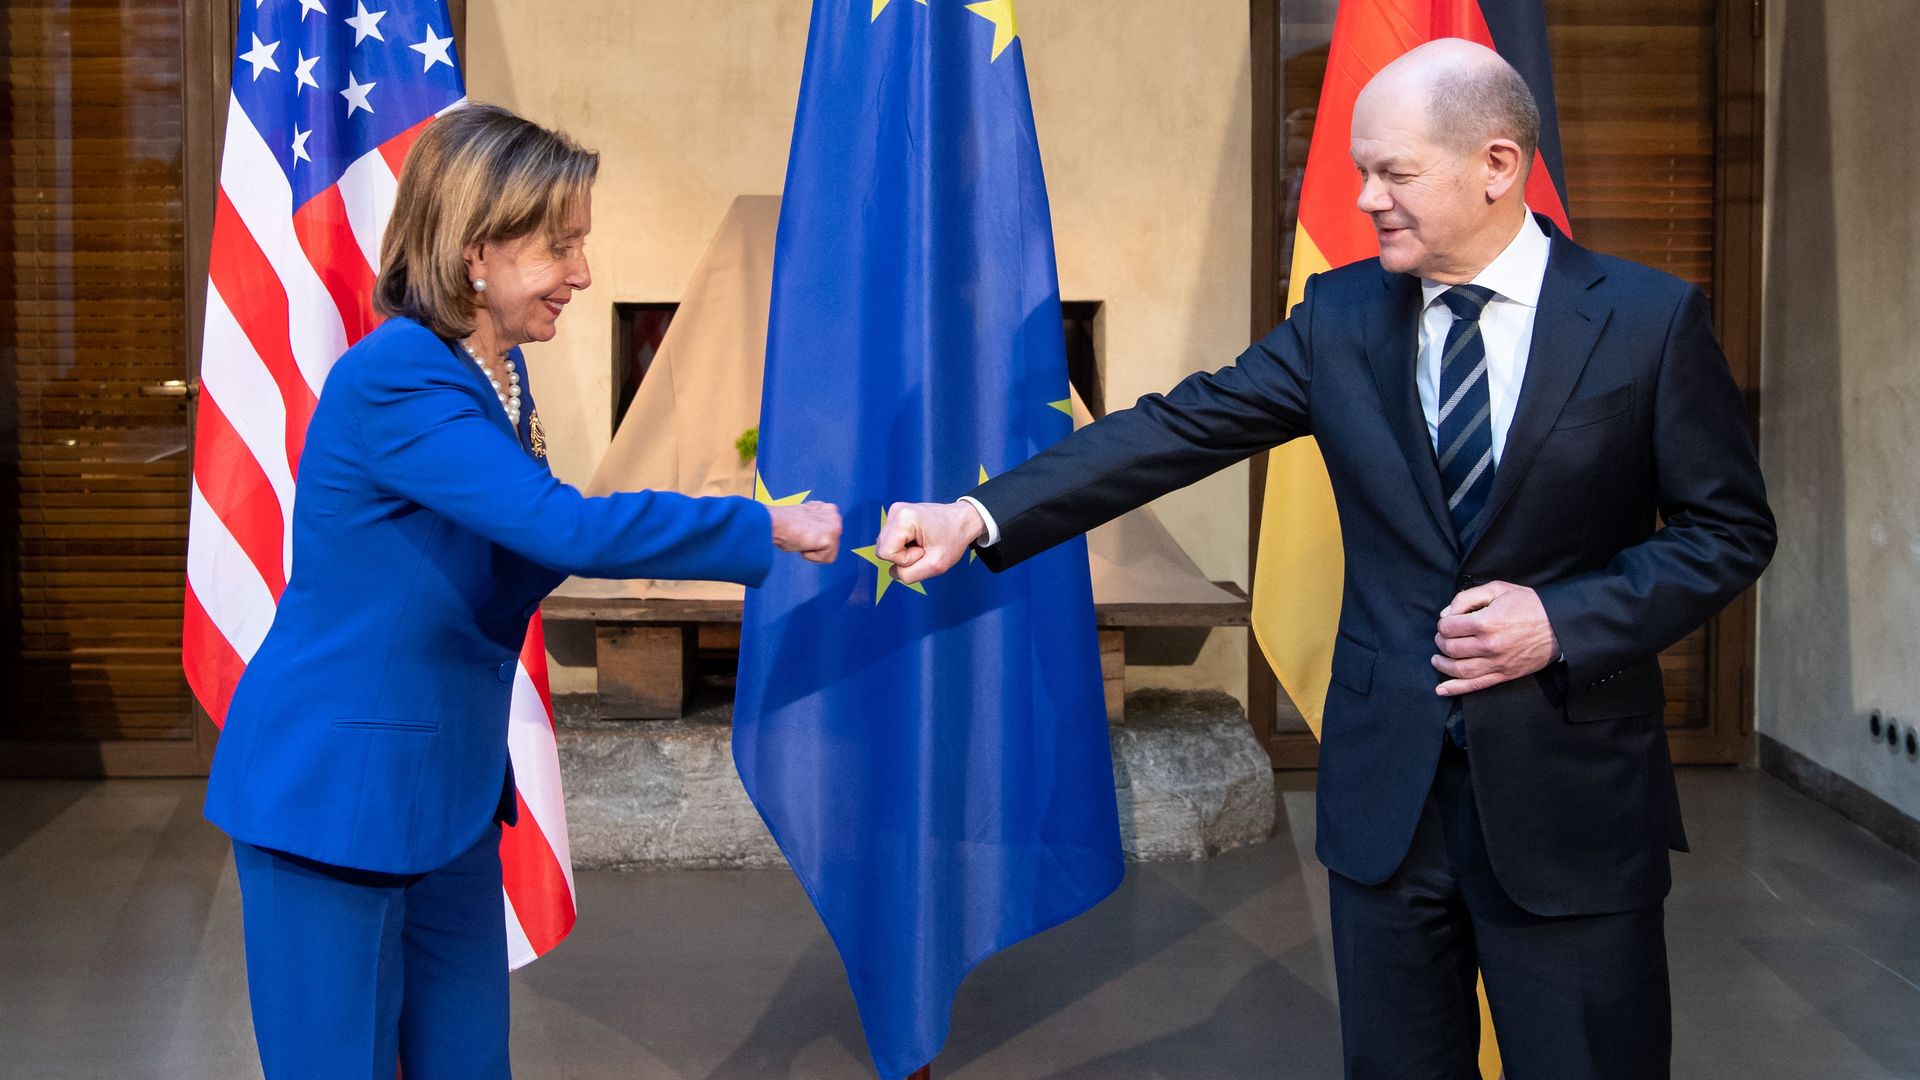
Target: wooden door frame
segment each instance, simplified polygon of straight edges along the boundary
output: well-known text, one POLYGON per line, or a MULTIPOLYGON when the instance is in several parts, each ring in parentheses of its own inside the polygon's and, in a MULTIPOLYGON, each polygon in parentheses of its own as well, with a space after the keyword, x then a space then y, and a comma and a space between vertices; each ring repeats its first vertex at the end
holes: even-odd
MULTIPOLYGON (((185 151, 186 216, 188 252, 186 267, 188 304, 187 367, 190 387, 199 387, 205 303, 209 279, 209 261, 225 126, 231 93, 231 62, 238 19, 237 0, 183 0, 187 24, 186 53, 188 129, 185 151)), ((193 705, 197 766, 192 775, 205 775, 209 772, 219 730, 197 699, 193 705)), ((190 397, 189 414, 190 432, 197 431, 198 392, 190 397)), ((197 451, 197 440, 189 438, 189 456, 197 451)))
MULTIPOLYGON (((1715 243, 1713 293, 1716 330, 1737 380, 1746 387, 1749 425, 1757 432, 1762 282, 1765 30, 1763 5, 1754 0, 1716 0, 1715 243)), ((1250 334, 1257 340, 1284 318, 1286 298, 1278 286, 1288 268, 1282 262, 1287 240, 1280 227, 1285 192, 1280 182, 1285 140, 1285 111, 1277 100, 1282 71, 1280 0, 1250 0, 1250 66, 1252 89, 1252 285, 1250 334)), ((1708 624, 1705 679, 1707 727, 1669 732, 1673 757, 1679 763, 1751 763, 1753 756, 1755 597, 1750 589, 1708 624)), ((1251 632, 1247 636, 1248 720, 1277 768, 1312 768, 1317 764, 1318 742, 1306 732, 1276 732, 1280 687, 1251 632)), ((1256 571, 1268 456, 1262 453, 1250 463, 1248 550, 1249 581, 1256 571)))
MULTIPOLYGON (((1716 332, 1738 384, 1744 387, 1749 426, 1758 443, 1763 282, 1766 8, 1759 0, 1718 0, 1715 43, 1716 79, 1713 308, 1716 332)), ((1669 731, 1670 749, 1676 762, 1687 764, 1754 764, 1756 752, 1755 717, 1756 593, 1749 588, 1707 625, 1705 679, 1707 728, 1669 731)))

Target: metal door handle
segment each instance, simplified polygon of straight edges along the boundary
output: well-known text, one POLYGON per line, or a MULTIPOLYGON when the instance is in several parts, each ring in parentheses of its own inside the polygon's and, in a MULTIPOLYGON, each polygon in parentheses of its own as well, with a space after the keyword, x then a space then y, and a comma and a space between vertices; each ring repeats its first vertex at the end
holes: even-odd
POLYGON ((141 387, 141 396, 160 397, 177 397, 196 399, 200 391, 200 383, 198 379, 188 380, 179 380, 175 379, 141 387))

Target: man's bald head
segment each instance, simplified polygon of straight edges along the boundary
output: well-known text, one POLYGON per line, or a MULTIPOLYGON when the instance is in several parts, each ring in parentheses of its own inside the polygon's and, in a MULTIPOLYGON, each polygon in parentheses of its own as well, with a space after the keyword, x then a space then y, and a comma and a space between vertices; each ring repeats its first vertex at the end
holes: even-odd
POLYGON ((1376 103, 1399 109, 1424 108, 1427 134, 1433 141, 1458 153, 1474 153, 1492 139, 1508 139, 1519 146, 1524 166, 1530 166, 1540 141, 1540 113, 1533 94, 1518 71, 1494 50, 1464 39, 1446 38, 1424 43, 1389 63, 1364 87, 1356 107, 1370 96, 1383 99, 1376 103))
POLYGON ((1441 39, 1413 49, 1382 69, 1356 98, 1351 128, 1351 153, 1363 179, 1357 207, 1372 218, 1385 269, 1452 283, 1469 281, 1513 239, 1525 219, 1525 180, 1538 146, 1539 112, 1522 77, 1494 51, 1462 39, 1441 39))

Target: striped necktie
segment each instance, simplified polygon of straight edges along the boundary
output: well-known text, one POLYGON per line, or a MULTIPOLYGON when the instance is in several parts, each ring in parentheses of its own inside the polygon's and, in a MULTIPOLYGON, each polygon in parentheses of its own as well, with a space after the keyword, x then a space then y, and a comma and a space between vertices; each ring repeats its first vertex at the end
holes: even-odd
POLYGON ((1494 475, 1486 353, 1480 327, 1480 315, 1495 294, 1488 287, 1461 284, 1440 295, 1455 317, 1446 337, 1440 373, 1437 448, 1442 485, 1457 534, 1464 542, 1492 487, 1494 475))

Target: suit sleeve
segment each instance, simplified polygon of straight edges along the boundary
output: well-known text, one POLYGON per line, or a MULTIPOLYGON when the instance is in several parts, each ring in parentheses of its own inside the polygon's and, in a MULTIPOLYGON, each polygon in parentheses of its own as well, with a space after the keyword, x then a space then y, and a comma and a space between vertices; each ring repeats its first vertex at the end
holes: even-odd
POLYGON ((356 420, 369 471, 383 487, 556 572, 595 577, 721 580, 756 586, 766 576, 773 555, 768 509, 747 498, 695 498, 674 493, 642 491, 590 498, 557 480, 483 411, 481 399, 449 374, 405 363, 385 367, 375 364, 364 368, 356 420))
POLYGON ((999 542, 978 552, 982 561, 998 572, 1161 496, 1308 431, 1312 313, 1316 279, 1309 279, 1305 296, 1290 318, 1239 356, 1232 366, 1188 377, 1165 395, 1153 394, 1078 431, 1018 467, 967 493, 985 506, 999 527, 999 542))
POLYGON ((1563 650, 1571 688, 1589 688, 1634 663, 1647 661, 1706 621, 1756 580, 1773 555, 1776 535, 1741 396, 1713 333, 1707 302, 1698 289, 1688 286, 1672 321, 1657 377, 1652 425, 1654 494, 1663 524, 1650 538, 1617 554, 1604 569, 1543 586, 1537 591, 1563 650))

